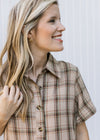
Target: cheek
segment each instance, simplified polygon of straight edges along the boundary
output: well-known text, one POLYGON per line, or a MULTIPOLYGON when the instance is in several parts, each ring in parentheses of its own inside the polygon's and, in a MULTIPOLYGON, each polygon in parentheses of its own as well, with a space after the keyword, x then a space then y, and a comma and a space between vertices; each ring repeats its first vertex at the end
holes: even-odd
POLYGON ((41 32, 41 35, 40 33, 38 40, 40 45, 41 44, 45 44, 43 45, 47 44, 46 45, 50 43, 52 40, 52 36, 51 32, 46 32, 48 31, 44 32, 45 31, 41 32))
POLYGON ((37 32, 37 41, 38 41, 38 45, 40 46, 40 45, 44 45, 45 46, 46 45, 46 46, 52 43, 53 40, 52 40, 52 37, 55 34, 56 30, 55 27, 52 26, 52 27, 51 26, 48 27, 48 26, 42 26, 42 27, 38 28, 38 32, 37 32), (44 27, 44 28, 43 28, 44 27))
POLYGON ((48 38, 50 37, 51 39, 52 35, 52 32, 50 30, 46 30, 42 32, 41 31, 41 36, 47 39, 48 38))
POLYGON ((43 37, 47 39, 48 37, 52 37, 54 33, 56 30, 54 27, 42 26, 42 28, 39 29, 39 34, 40 34, 40 37, 44 38, 43 37), (43 27, 45 27, 43 28, 43 27))

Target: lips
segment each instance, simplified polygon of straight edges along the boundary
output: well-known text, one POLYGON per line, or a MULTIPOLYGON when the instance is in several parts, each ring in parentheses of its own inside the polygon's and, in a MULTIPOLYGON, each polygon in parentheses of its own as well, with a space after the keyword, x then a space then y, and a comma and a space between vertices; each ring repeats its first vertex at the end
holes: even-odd
POLYGON ((59 35, 53 36, 52 38, 60 42, 63 42, 62 37, 61 39, 62 35, 61 34, 59 35))
POLYGON ((52 36, 53 38, 57 37, 61 37, 62 35, 61 33, 60 35, 52 36))

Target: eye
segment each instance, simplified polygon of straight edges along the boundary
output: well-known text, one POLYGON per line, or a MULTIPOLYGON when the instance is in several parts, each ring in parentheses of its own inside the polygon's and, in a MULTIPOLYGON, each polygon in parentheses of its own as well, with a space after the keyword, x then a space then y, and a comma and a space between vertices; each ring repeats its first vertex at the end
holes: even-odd
POLYGON ((54 23, 55 21, 55 19, 50 19, 52 20, 48 21, 54 23))

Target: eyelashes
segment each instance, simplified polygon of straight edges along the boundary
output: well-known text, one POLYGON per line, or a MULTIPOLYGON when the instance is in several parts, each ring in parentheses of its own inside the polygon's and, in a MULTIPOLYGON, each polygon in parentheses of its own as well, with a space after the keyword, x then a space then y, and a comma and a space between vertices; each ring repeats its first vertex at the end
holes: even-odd
POLYGON ((54 23, 55 21, 55 19, 53 19, 48 22, 50 22, 54 23))
MULTIPOLYGON (((52 19, 48 22, 55 23, 56 21, 56 19, 52 19)), ((61 19, 58 20, 61 22, 61 19)))

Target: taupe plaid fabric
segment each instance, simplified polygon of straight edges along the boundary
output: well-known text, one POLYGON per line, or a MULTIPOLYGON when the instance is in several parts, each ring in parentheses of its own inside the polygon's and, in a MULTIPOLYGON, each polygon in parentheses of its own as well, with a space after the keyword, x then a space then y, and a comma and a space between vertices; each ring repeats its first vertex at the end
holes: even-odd
POLYGON ((30 74, 30 73, 24 77, 28 79, 28 83, 33 91, 34 97, 31 103, 29 108, 27 117, 25 121, 24 123, 19 117, 12 116, 7 125, 5 129, 4 138, 6 140, 76 140, 76 125, 81 122, 86 120, 93 115, 96 111, 96 110, 91 100, 78 69, 78 68, 71 64, 63 61, 57 61, 49 52, 48 57, 48 61, 45 68, 39 76, 37 80, 36 85, 32 80, 30 74))

